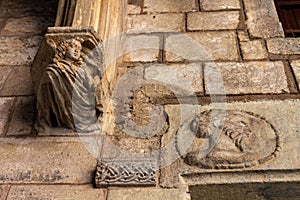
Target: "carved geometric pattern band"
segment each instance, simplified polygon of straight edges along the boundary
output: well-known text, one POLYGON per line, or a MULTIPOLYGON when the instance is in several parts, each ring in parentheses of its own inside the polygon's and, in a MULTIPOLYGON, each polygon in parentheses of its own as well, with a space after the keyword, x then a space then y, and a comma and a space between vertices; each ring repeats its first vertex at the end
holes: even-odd
POLYGON ((155 165, 153 160, 118 160, 110 159, 108 160, 103 160, 99 161, 97 166, 95 179, 96 187, 120 186, 156 186, 156 174, 155 165))

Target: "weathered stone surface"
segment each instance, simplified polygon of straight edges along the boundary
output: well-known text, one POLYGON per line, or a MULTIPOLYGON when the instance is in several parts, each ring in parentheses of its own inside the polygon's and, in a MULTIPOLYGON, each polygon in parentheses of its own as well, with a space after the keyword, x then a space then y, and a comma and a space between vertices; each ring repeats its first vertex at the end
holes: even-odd
POLYGON ((140 14, 141 12, 141 7, 140 6, 132 5, 128 4, 127 7, 127 14, 140 14))
POLYGON ((10 186, 8 185, 0 185, 0 200, 7 200, 7 196, 9 191, 10 186))
POLYGON ((225 31, 221 31, 219 32, 196 32, 184 34, 172 35, 168 36, 166 39, 165 49, 166 53, 166 61, 171 62, 176 62, 186 60, 193 60, 191 61, 200 60, 238 60, 239 58, 237 46, 237 41, 235 32, 225 31))
POLYGON ((239 31, 237 32, 238 34, 238 38, 240 42, 245 42, 250 40, 249 37, 248 33, 245 31, 239 31))
POLYGON ((163 1, 157 0, 144 0, 144 3, 143 12, 149 13, 156 12, 187 12, 196 11, 197 9, 196 5, 196 1, 192 0, 166 0, 162 2, 163 1))
POLYGON ((24 95, 30 95, 34 94, 32 81, 30 73, 30 67, 28 66, 16 66, 14 67, 10 67, 11 71, 9 75, 4 83, 0 93, 1 96, 5 96, 24 95))
POLYGON ((159 52, 161 48, 160 39, 158 36, 146 35, 132 35, 127 37, 126 37, 124 46, 123 47, 124 57, 124 61, 127 62, 148 62, 157 61, 159 56, 159 52))
POLYGON ((34 122, 34 118, 35 98, 33 97, 18 97, 12 113, 12 118, 8 128, 7 135, 26 135, 31 134, 34 122))
POLYGON ((3 35, 22 35, 20 36, 29 35, 39 35, 45 33, 45 32, 49 26, 53 26, 54 24, 54 20, 50 18, 27 16, 29 17, 17 18, 11 18, 7 20, 2 31, 0 33, 3 35), (17 29, 15 28, 18 27, 17 29))
POLYGON ((272 199, 276 200, 285 199, 297 199, 300 194, 300 184, 291 182, 285 182, 283 183, 255 183, 245 184, 241 183, 237 184, 219 185, 199 185, 191 186, 189 189, 192 199, 210 200, 214 200, 216 199, 221 200, 236 199, 251 200, 255 199, 259 200, 272 199))
POLYGON ((223 1, 215 0, 203 0, 199 2, 201 3, 200 4, 201 8, 202 9, 206 11, 219 10, 226 10, 237 9, 241 9, 240 1, 238 0, 221 0, 223 1))
POLYGON ((53 0, 47 1, 42 2, 38 0, 29 1, 23 0, 17 0, 12 2, 10 1, 2 1, 1 4, 2 11, 0 14, 1 17, 5 16, 6 17, 15 17, 17 13, 18 18, 19 17, 31 15, 42 15, 51 16, 54 20, 57 9, 57 0, 53 0))
POLYGON ((0 69, 1 69, 0 78, 0 93, 7 79, 12 71, 13 67, 7 66, 2 67, 0 69))
POLYGON ((267 120, 253 113, 243 111, 235 110, 213 109, 204 111, 193 117, 191 122, 184 122, 191 127, 183 131, 192 131, 191 135, 195 135, 195 139, 193 139, 199 143, 195 145, 191 145, 193 149, 189 150, 187 154, 184 157, 184 162, 189 165, 209 169, 228 169, 247 168, 263 164, 267 161, 274 159, 279 153, 281 144, 279 140, 279 136, 277 132, 267 120), (209 152, 202 155, 204 151, 203 144, 209 143, 207 148, 209 152))
POLYGON ((34 36, 36 37, 27 37, 23 38, 17 37, 0 37, 0 65, 26 65, 31 64, 39 46, 42 38, 38 36, 34 36))
POLYGON ((298 38, 275 38, 267 40, 267 48, 271 58, 278 59, 285 58, 294 58, 294 57, 298 58, 300 55, 300 39, 298 38))
POLYGON ((205 64, 205 68, 204 72, 206 92, 210 94, 216 94, 224 92, 223 94, 244 94, 271 93, 275 94, 284 93, 288 93, 289 91, 287 80, 285 75, 284 66, 282 62, 248 62, 244 63, 211 63, 205 64), (224 86, 224 90, 218 91, 218 87, 224 86), (216 83, 216 80, 220 80, 221 82, 216 83))
POLYGON ((296 61, 292 61, 291 64, 293 71, 295 75, 296 81, 297 79, 298 86, 300 89, 300 60, 294 60, 296 61))
POLYGON ((189 31, 204 30, 220 30, 237 29, 240 21, 239 22, 240 12, 238 11, 224 11, 222 12, 202 12, 188 13, 187 18, 187 28, 189 31))
POLYGON ((274 1, 270 0, 261 1, 253 0, 246 0, 248 1, 244 1, 245 10, 247 21, 246 20, 247 27, 251 36, 253 37, 262 38, 283 37, 284 37, 284 33, 279 21, 278 17, 274 3, 274 1))
POLYGON ((92 183, 94 174, 95 167, 97 162, 95 157, 89 151, 79 138, 63 138, 65 137, 57 138, 54 137, 50 138, 29 138, 23 139, 1 139, 1 152, 0 157, 1 161, 0 174, 0 183, 40 183, 45 184, 62 183, 75 184, 92 183))
POLYGON ((193 95, 196 93, 203 93, 202 72, 202 68, 201 63, 193 63, 191 64, 179 64, 165 65, 155 64, 150 66, 145 69, 145 80, 151 80, 156 81, 163 85, 167 88, 175 93, 175 95, 193 95))
POLYGON ((243 59, 246 60, 259 60, 266 59, 268 58, 268 54, 266 49, 265 44, 263 41, 259 40, 251 40, 253 41, 241 42, 240 42, 242 54, 243 59))
POLYGON ((7 124, 9 119, 10 113, 11 113, 15 98, 11 97, 1 97, 0 100, 0 114, 1 112, 0 119, 0 136, 4 135, 6 131, 7 127, 7 124))
POLYGON ((180 13, 168 13, 164 14, 158 14, 136 15, 131 15, 127 17, 127 32, 132 33, 140 33, 159 32, 174 32, 172 31, 180 32, 184 31, 185 27, 185 15, 180 13))
POLYGON ((142 199, 146 200, 163 199, 186 200, 190 200, 190 195, 183 189, 161 189, 149 188, 141 189, 133 188, 129 188, 127 189, 110 189, 108 193, 108 200, 114 200, 118 199, 127 200, 133 200, 142 199))
POLYGON ((80 200, 84 199, 95 200, 106 200, 107 191, 103 189, 94 189, 92 185, 36 185, 16 185, 11 187, 7 200, 11 200, 42 199, 65 199, 80 200))
MULTIPOLYGON (((176 161, 171 165, 161 170, 161 185, 165 187, 171 187, 179 184, 178 173, 185 174, 181 180, 187 184, 194 185, 237 183, 266 182, 275 182, 296 181, 300 181, 299 175, 300 163, 298 149, 300 142, 300 137, 298 133, 300 129, 298 121, 300 120, 300 100, 286 100, 284 101, 272 101, 250 102, 240 102, 219 104, 217 103, 206 106, 198 106, 199 112, 212 109, 216 109, 239 110, 245 112, 249 112, 261 117, 266 121, 271 124, 274 129, 278 133, 279 151, 274 158, 254 167, 250 167, 247 171, 232 169, 223 170, 221 169, 217 169, 213 170, 196 167, 190 167, 181 160, 176 161)), ((179 125, 182 120, 180 117, 182 111, 181 107, 184 105, 171 105, 166 108, 170 121, 170 128, 168 134, 174 137, 179 125)), ((203 150, 208 147, 203 144, 203 150)), ((169 142, 165 140, 164 144, 169 142)), ((211 125, 217 125, 216 123, 211 125)))

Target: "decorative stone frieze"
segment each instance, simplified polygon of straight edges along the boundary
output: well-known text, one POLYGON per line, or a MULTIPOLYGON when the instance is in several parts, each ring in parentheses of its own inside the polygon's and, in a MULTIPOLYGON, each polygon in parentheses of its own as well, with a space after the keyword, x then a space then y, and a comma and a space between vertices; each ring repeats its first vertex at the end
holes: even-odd
POLYGON ((130 185, 135 186, 150 186, 156 184, 156 171, 154 161, 145 159, 139 160, 132 160, 128 159, 128 160, 117 159, 117 160, 112 159, 110 160, 105 160, 98 162, 95 181, 97 187, 120 186, 126 186, 130 185))

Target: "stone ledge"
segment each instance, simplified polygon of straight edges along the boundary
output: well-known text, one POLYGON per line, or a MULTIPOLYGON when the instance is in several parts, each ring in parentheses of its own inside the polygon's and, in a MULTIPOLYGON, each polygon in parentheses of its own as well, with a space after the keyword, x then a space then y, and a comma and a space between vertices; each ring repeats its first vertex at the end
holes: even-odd
POLYGON ((107 191, 103 189, 94 189, 92 185, 15 185, 10 187, 11 188, 7 197, 7 200, 12 200, 19 199, 17 200, 36 199, 65 199, 80 200, 84 199, 91 200, 106 200, 107 195, 107 191))

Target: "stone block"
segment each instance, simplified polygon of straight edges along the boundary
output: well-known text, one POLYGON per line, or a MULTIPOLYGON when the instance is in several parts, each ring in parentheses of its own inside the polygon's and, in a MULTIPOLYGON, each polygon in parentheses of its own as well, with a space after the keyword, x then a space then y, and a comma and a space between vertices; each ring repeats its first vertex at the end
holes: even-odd
POLYGON ((197 9, 196 1, 192 0, 166 0, 162 1, 158 0, 144 0, 144 3, 143 12, 149 13, 158 12, 189 12, 196 11, 197 9))
POLYGON ((42 37, 36 36, 32 37, 0 37, 0 65, 27 65, 31 64, 40 44, 42 37))
POLYGON ((54 26, 54 19, 42 17, 37 17, 27 16, 29 17, 17 18, 11 18, 7 20, 5 25, 4 26, 4 27, 0 33, 3 35, 14 35, 14 36, 18 35, 22 36, 27 35, 40 35, 45 33, 47 29, 47 27, 54 26))
POLYGON ((294 73, 296 80, 298 84, 299 89, 300 87, 300 60, 295 60, 291 62, 292 69, 294 73))
MULTIPOLYGON (((175 64, 167 65, 155 64, 150 66, 145 69, 145 79, 155 82, 155 81, 164 86, 171 91, 176 95, 182 96, 195 95, 195 93, 203 93, 202 74, 202 68, 201 63, 193 63, 191 64, 175 64)), ((167 94, 167 92, 164 93, 167 94)))
POLYGON ((271 58, 276 59, 282 59, 291 58, 291 59, 300 57, 300 39, 298 38, 271 38, 273 39, 268 39, 266 45, 267 43, 267 48, 271 58))
POLYGON ((199 61, 210 60, 225 60, 238 61, 239 57, 237 46, 237 40, 235 32, 225 31, 221 31, 219 32, 196 32, 183 34, 171 35, 166 38, 165 51, 166 61, 171 62, 176 62, 186 60, 194 61, 201 60, 199 61))
MULTIPOLYGON (((3 138, 0 140, 1 148, 0 158, 2 163, 0 169, 0 184, 14 183, 51 184, 81 184, 92 183, 98 155, 92 154, 92 148, 97 148, 97 146, 93 146, 92 143, 88 143, 88 141, 95 141, 95 137, 90 140, 88 136, 81 139, 77 138, 63 137, 49 137, 37 138, 27 137, 29 138, 11 139, 7 139, 3 138)), ((100 152, 99 148, 96 152, 100 152)))
POLYGON ((238 11, 224 11, 220 12, 202 12, 188 13, 187 18, 187 27, 188 31, 209 30, 222 30, 237 29, 240 21, 239 19, 240 17, 240 12, 238 11))
POLYGON ((284 33, 280 23, 278 17, 274 3, 274 1, 272 0, 259 1, 255 0, 248 0, 244 2, 246 17, 246 22, 249 33, 251 37, 260 38, 284 37, 284 33))
POLYGON ((142 3, 143 5, 143 0, 128 0, 127 3, 127 9, 126 7, 127 14, 139 14, 141 13, 142 3))
POLYGON ((224 10, 241 9, 240 1, 238 0, 221 0, 223 1, 215 0, 204 0, 200 1, 201 10, 207 11, 224 10))
POLYGON ((7 196, 10 188, 10 185, 0 185, 0 200, 7 200, 7 196))
MULTIPOLYGON (((186 164, 183 160, 179 159, 167 167, 161 169, 161 175, 160 182, 162 187, 172 187, 177 186, 184 182, 187 185, 197 185, 222 184, 226 185, 236 183, 264 183, 264 184, 276 182, 300 182, 299 172, 300 166, 298 149, 300 142, 300 136, 298 133, 300 129, 299 125, 300 115, 300 100, 285 100, 283 101, 238 102, 228 103, 214 103, 206 106, 180 105, 170 105, 165 107, 170 120, 170 129, 166 136, 170 135, 174 138, 179 127, 185 126, 185 120, 180 117, 182 112, 189 112, 182 109, 183 106, 189 106, 200 112, 213 109, 221 109, 225 110, 226 114, 225 118, 211 118, 208 124, 214 125, 218 123, 215 119, 222 123, 227 117, 230 111, 242 111, 256 117, 261 120, 268 123, 271 128, 277 133, 277 137, 276 141, 278 141, 277 152, 272 159, 266 160, 254 166, 248 166, 247 168, 211 169, 199 166, 191 166, 186 164)), ((192 138, 193 142, 197 140, 201 140, 200 144, 204 146, 198 146, 199 151, 201 148, 206 156, 211 151, 204 151, 208 148, 200 138, 192 138)), ((239 125, 233 121, 231 125, 248 127, 258 127, 258 123, 251 120, 254 124, 250 125, 244 121, 239 125)), ((260 129, 250 133, 251 134, 260 132, 265 135, 267 129, 260 129)), ((239 120, 240 115, 236 115, 235 120, 239 120)), ((236 130, 242 134, 239 129, 233 129, 233 133, 236 130)), ((224 126, 224 130, 228 130, 228 126, 224 126)), ((253 146, 258 138, 253 141, 253 146)), ((177 145, 180 144, 177 138, 177 145)), ((165 140, 164 144, 169 142, 165 140)), ((230 146, 228 142, 227 147, 230 146)), ((219 134, 225 134, 223 132, 219 134)), ((187 140, 186 136, 184 139, 187 140)))
POLYGON ((0 78, 0 93, 7 79, 12 71, 13 67, 9 66, 4 66, 0 68, 1 69, 0 78))
POLYGON ((266 49, 265 44, 263 41, 259 40, 251 40, 253 41, 240 42, 241 52, 242 50, 242 56, 244 60, 259 60, 266 59, 268 58, 268 54, 266 49))
POLYGON ((0 14, 1 17, 5 16, 6 17, 15 17, 17 13, 19 18, 20 17, 32 15, 37 16, 35 15, 40 15, 52 17, 54 20, 57 10, 57 4, 58 4, 56 0, 44 1, 42 2, 37 0, 29 1, 31 2, 24 0, 17 0, 12 2, 10 1, 5 1, 1 2, 1 8, 3 8, 2 12, 0 14))
POLYGON ((65 199, 80 200, 84 199, 93 200, 106 200, 107 191, 104 189, 94 189, 92 185, 15 185, 11 187, 7 200, 11 200, 42 199, 65 199))
POLYGON ((289 91, 287 80, 285 73, 284 66, 282 62, 262 62, 256 61, 258 62, 234 63, 209 63, 205 64, 204 72, 205 82, 205 89, 208 94, 273 94, 288 93, 289 91))
POLYGON ((34 94, 33 85, 30 72, 30 67, 28 66, 16 66, 14 67, 10 67, 11 71, 9 75, 4 83, 2 88, 0 91, 0 95, 2 96, 6 96, 25 95, 30 95, 34 94))
POLYGON ((185 15, 181 13, 167 13, 165 14, 158 14, 136 15, 131 15, 127 17, 127 32, 132 33, 141 33, 162 32, 183 32, 185 29, 185 15))
POLYGON ((16 103, 14 107, 13 111, 11 115, 12 117, 8 128, 7 135, 28 135, 32 133, 33 126, 34 122, 35 99, 35 98, 31 96, 32 97, 17 97, 16 103))
POLYGON ((238 32, 238 37, 239 41, 244 42, 251 40, 250 39, 248 33, 245 31, 238 31, 237 34, 238 32))
POLYGON ((5 135, 5 133, 7 129, 9 118, 12 111, 12 109, 14 104, 15 98, 11 97, 1 97, 0 100, 0 114, 1 112, 0 119, 0 136, 5 135))
POLYGON ((133 35, 126 37, 125 42, 123 48, 124 61, 127 62, 150 62, 157 61, 159 57, 159 53, 161 48, 160 39, 160 37, 155 35, 133 35))
POLYGON ((148 200, 152 200, 156 199, 158 200, 162 199, 185 200, 190 200, 190 195, 183 189, 166 189, 146 188, 128 188, 124 189, 110 189, 108 192, 108 200, 114 200, 118 199, 127 200, 135 200, 139 199, 148 200))

